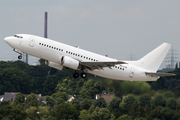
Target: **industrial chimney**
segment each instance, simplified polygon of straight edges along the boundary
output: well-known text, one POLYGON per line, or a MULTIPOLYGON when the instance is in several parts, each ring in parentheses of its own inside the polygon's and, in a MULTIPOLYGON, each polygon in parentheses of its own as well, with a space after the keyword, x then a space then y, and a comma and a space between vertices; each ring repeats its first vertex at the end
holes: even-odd
POLYGON ((47 14, 49 13, 45 12, 45 16, 44 27, 44 38, 47 38, 47 14))

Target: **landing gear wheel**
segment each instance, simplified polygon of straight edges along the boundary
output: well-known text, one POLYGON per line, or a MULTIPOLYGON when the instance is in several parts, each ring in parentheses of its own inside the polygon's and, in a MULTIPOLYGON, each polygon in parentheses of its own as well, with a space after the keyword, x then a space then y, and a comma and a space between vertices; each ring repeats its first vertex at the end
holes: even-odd
POLYGON ((20 55, 19 54, 18 59, 22 59, 22 55, 20 55))
POLYGON ((85 73, 81 73, 81 77, 84 78, 88 77, 87 76, 87 74, 85 73))
POLYGON ((73 76, 74 78, 78 78, 79 76, 79 74, 78 73, 74 73, 73 76))

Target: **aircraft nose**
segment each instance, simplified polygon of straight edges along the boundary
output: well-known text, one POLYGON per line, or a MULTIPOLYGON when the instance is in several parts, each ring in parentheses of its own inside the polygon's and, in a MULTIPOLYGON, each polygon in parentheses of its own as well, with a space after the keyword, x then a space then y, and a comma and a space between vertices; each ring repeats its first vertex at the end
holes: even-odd
POLYGON ((4 40, 6 42, 8 42, 8 38, 10 37, 5 37, 4 40))
POLYGON ((5 36, 4 41, 9 44, 11 40, 11 38, 10 37, 6 37, 5 36))

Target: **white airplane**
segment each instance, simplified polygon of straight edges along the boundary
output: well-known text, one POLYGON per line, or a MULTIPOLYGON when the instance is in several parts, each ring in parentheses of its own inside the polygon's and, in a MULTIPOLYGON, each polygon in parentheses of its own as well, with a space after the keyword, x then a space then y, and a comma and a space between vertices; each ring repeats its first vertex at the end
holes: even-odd
POLYGON ((45 59, 48 66, 61 70, 65 68, 70 68, 75 70, 74 74, 73 75, 74 79, 79 77, 79 75, 76 71, 76 70, 80 70, 82 71, 81 76, 82 78, 86 78, 88 73, 92 74, 106 78, 117 80, 140 81, 156 81, 159 77, 166 76, 171 76, 176 74, 166 73, 157 73, 157 71, 163 60, 169 50, 171 46, 170 44, 166 43, 161 44, 161 45, 152 51, 142 58, 136 61, 121 61, 104 56, 94 53, 75 47, 58 42, 38 36, 25 34, 16 34, 16 35, 8 37, 4 39, 6 43, 12 47, 14 51, 20 54, 18 57, 20 60, 22 57, 22 53, 24 53, 40 58, 45 59))

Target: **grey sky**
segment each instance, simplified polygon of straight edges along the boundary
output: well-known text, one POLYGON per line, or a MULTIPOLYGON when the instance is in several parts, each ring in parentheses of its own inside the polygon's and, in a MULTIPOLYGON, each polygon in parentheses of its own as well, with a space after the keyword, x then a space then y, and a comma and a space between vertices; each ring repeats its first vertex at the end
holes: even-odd
MULTIPOLYGON (((172 44, 173 48, 180 52, 180 1, 178 0, 104 0, 53 0, 49 1, 41 0, 0 0, 0 60, 16 60, 18 55, 18 54, 13 52, 11 47, 10 47, 3 41, 4 37, 13 35, 17 33, 25 33, 37 35, 43 37, 44 33, 44 12, 48 11, 48 38, 68 44, 75 46, 80 46, 80 48, 84 49, 104 55, 108 55, 110 57, 125 60, 130 59, 129 55, 132 53, 136 56, 136 60, 142 57, 150 51, 164 42, 172 44)), ((30 57, 30 62, 34 62, 38 60, 30 57)))

